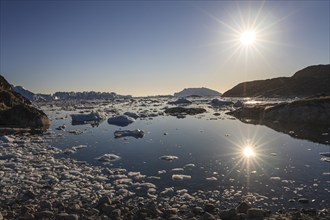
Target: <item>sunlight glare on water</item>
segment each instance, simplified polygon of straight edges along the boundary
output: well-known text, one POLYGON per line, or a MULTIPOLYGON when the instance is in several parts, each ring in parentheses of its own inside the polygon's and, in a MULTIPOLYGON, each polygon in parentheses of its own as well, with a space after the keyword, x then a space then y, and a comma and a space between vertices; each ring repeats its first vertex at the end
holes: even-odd
POLYGON ((243 155, 246 157, 251 157, 255 156, 255 152, 254 152, 253 148, 249 147, 251 146, 246 146, 243 150, 243 155))

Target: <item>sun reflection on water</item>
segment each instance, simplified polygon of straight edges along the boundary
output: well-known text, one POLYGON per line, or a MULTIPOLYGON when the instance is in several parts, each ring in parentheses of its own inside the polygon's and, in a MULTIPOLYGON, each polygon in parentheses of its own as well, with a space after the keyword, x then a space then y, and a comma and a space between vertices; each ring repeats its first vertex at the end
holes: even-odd
POLYGON ((243 155, 248 158, 251 157, 255 156, 255 152, 253 148, 249 146, 246 146, 243 150, 243 155))

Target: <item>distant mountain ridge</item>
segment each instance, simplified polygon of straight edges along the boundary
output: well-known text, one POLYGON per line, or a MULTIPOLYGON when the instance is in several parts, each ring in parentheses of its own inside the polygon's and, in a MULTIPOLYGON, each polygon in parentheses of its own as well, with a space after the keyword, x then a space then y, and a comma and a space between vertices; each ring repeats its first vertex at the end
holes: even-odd
POLYGON ((318 94, 330 95, 330 64, 325 65, 318 65, 310 66, 298 71, 291 77, 281 77, 263 80, 259 80, 240 83, 231 89, 225 92, 222 96, 225 97, 259 97, 280 98, 303 97, 312 96, 318 94))
POLYGON ((175 93, 174 92, 174 96, 179 97, 196 96, 221 96, 221 93, 218 92, 214 90, 203 87, 201 88, 186 88, 179 92, 175 93))
POLYGON ((64 100, 83 99, 87 100, 100 99, 105 99, 126 98, 131 98, 131 96, 127 96, 119 95, 113 92, 97 92, 93 91, 83 92, 55 92, 53 95, 49 94, 36 94, 28 90, 21 86, 12 86, 13 90, 18 93, 25 98, 31 101, 43 101, 60 100, 64 100))

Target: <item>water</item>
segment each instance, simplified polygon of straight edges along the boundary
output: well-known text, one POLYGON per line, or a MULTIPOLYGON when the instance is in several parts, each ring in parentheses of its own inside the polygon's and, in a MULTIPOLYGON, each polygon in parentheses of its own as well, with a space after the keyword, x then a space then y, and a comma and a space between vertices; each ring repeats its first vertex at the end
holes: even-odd
MULTIPOLYGON (((98 127, 93 127, 89 124, 76 126, 71 125, 71 115, 78 111, 52 110, 44 108, 53 120, 51 128, 58 135, 62 135, 49 140, 51 145, 64 149, 83 144, 88 146, 73 154, 59 156, 67 156, 93 164, 103 166, 124 168, 130 171, 136 171, 148 176, 157 176, 161 179, 150 178, 150 182, 155 183, 160 190, 166 187, 184 188, 191 191, 204 190, 230 190, 241 195, 246 195, 250 193, 265 196, 261 204, 270 203, 288 205, 288 199, 304 197, 308 198, 314 207, 329 207, 330 203, 330 163, 320 161, 320 152, 330 151, 329 145, 321 144, 306 140, 296 139, 286 134, 275 131, 265 126, 259 125, 246 124, 225 115, 225 111, 218 111, 208 107, 204 102, 199 102, 200 106, 207 108, 208 112, 202 115, 188 116, 182 120, 172 116, 162 115, 144 120, 139 119, 129 126, 122 128, 108 124, 105 119, 98 127), (128 130, 139 129, 146 131, 146 135, 140 139, 130 137, 123 139, 115 139, 113 133, 119 129, 128 130), (94 159, 108 153, 119 155, 122 159, 106 165, 94 159), (63 124, 67 125, 66 131, 76 129, 83 131, 79 136, 63 131, 58 131, 54 129, 63 124), (245 146, 251 146, 255 151, 255 156, 246 158, 242 152, 245 146), (190 180, 172 181, 172 174, 183 174, 192 176, 190 180), (162 155, 170 155, 177 156, 178 160, 168 161, 159 159, 162 155), (185 164, 194 164, 195 167, 185 168, 185 164), (180 171, 171 171, 176 168, 184 168, 180 171), (219 112, 221 116, 214 116, 214 112, 219 112), (164 169, 166 173, 159 174, 164 169), (206 179, 211 177, 216 180, 206 179), (63 119, 54 119, 63 117, 63 119)), ((105 110, 115 108, 122 112, 129 110, 135 112, 149 109, 161 112, 166 102, 158 104, 147 103, 147 107, 139 102, 133 104, 123 103, 112 105, 94 103, 95 107, 105 110)))

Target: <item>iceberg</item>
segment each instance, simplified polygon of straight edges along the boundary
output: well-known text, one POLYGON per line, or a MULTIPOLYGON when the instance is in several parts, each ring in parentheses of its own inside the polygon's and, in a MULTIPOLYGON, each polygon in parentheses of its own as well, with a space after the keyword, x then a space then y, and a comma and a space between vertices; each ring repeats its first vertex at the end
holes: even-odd
POLYGON ((175 101, 169 101, 168 104, 173 104, 174 105, 180 104, 184 104, 188 105, 193 103, 185 98, 180 98, 175 101))
POLYGON ((94 122, 98 122, 104 119, 106 117, 98 112, 96 112, 92 111, 91 113, 87 114, 73 114, 71 115, 72 119, 72 123, 81 123, 94 122))
POLYGON ((108 123, 110 124, 119 126, 124 127, 134 122, 136 120, 126 115, 120 115, 118 116, 114 116, 108 119, 108 123))

